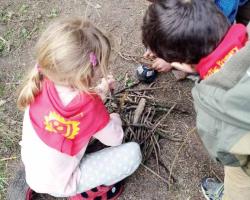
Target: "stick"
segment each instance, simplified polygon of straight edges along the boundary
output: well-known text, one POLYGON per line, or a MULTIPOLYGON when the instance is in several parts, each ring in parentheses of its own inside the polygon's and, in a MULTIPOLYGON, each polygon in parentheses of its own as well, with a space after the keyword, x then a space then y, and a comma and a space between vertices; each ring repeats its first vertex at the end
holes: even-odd
MULTIPOLYGON (((169 173, 170 171, 168 168, 161 159, 160 157, 159 162, 160 166, 162 166, 166 171, 167 172, 169 173)), ((176 182, 176 178, 172 175, 171 174, 172 181, 175 182, 176 182)))
POLYGON ((118 112, 117 110, 117 112, 120 113, 121 111, 121 106, 118 100, 114 94, 114 90, 112 89, 110 90, 111 96, 112 98, 117 107, 118 112))
POLYGON ((153 88, 143 88, 129 89, 125 90, 129 92, 142 91, 150 91, 154 90, 167 89, 166 87, 155 87, 153 88))
POLYGON ((159 121, 153 128, 153 132, 154 132, 161 122, 166 119, 166 118, 171 112, 177 104, 175 103, 169 110, 166 114, 166 115, 163 116, 159 121))
MULTIPOLYGON (((180 147, 177 152, 177 153, 174 158, 173 162, 172 162, 170 170, 170 174, 168 180, 170 182, 174 166, 176 161, 178 157, 180 152, 186 143, 189 137, 192 133, 196 131, 196 127, 194 128, 190 131, 188 132, 185 139, 180 147)), ((169 190, 171 189, 171 185, 169 183, 169 190)))
POLYGON ((125 91, 128 89, 132 88, 140 84, 141 82, 142 81, 138 81, 129 86, 117 91, 117 92, 114 93, 114 95, 116 95, 125 91))
POLYGON ((165 183, 169 185, 170 185, 168 180, 167 180, 155 172, 151 169, 145 165, 141 163, 141 167, 142 166, 150 172, 156 176, 160 179, 165 183))
POLYGON ((211 171, 217 179, 221 182, 223 182, 223 181, 216 173, 212 168, 211 171))
POLYGON ((138 105, 135 111, 133 122, 134 124, 138 123, 139 119, 140 119, 141 115, 143 112, 145 108, 146 103, 146 99, 145 98, 141 98, 141 100, 140 100, 138 105))
POLYGON ((155 155, 157 167, 158 174, 160 174, 159 161, 158 155, 159 151, 157 151, 156 144, 157 146, 157 141, 155 137, 155 135, 152 136, 154 137, 151 137, 153 148, 153 149, 155 153, 155 155), (155 144, 154 142, 155 139, 155 144))
POLYGON ((11 160, 14 160, 18 158, 15 156, 12 157, 6 158, 1 159, 0 162, 11 160))

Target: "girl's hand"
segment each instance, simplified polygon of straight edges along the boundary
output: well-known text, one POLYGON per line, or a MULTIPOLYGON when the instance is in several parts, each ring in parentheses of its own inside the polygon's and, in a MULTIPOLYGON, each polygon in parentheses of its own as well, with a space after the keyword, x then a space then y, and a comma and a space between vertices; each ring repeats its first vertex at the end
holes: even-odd
POLYGON ((112 76, 114 75, 109 75, 108 74, 107 79, 109 90, 114 90, 115 88, 115 83, 116 81, 114 77, 112 76))
POLYGON ((151 68, 159 72, 169 72, 172 68, 171 64, 160 58, 156 58, 154 61, 154 62, 151 68))
POLYGON ((100 95, 103 100, 104 100, 110 91, 111 90, 113 90, 115 85, 115 80, 113 76, 112 75, 108 75, 107 78, 108 79, 102 78, 102 79, 101 83, 96 87, 96 91, 98 94, 99 95, 100 95))

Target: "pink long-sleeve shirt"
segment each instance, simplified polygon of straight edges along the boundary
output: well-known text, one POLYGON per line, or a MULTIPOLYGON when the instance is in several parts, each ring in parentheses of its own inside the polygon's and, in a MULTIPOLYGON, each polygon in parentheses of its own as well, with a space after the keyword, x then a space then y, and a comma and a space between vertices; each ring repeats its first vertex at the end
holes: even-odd
MULTIPOLYGON (((23 163, 24 163, 26 175, 26 180, 29 186, 35 191, 39 193, 48 193, 58 197, 69 196, 76 194, 81 174, 79 167, 80 162, 85 153, 88 144, 84 145, 84 146, 79 153, 73 156, 68 155, 50 147, 41 140, 36 133, 32 125, 29 113, 29 107, 24 112, 22 141, 20 142, 21 148, 21 154, 23 163)), ((110 146, 116 146, 122 144, 123 134, 122 123, 118 114, 112 113, 114 114, 110 114, 110 121, 105 127, 92 136, 104 144, 110 146)), ((79 94, 78 92, 67 87, 55 85, 55 87, 62 102, 65 105, 69 104, 74 97, 79 94)))

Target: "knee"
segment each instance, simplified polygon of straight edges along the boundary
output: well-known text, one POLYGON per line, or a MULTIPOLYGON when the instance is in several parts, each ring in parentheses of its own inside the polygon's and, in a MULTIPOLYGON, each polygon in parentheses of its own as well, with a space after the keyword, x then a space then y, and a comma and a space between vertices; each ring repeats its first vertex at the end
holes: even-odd
POLYGON ((137 168, 140 164, 142 160, 142 156, 140 147, 138 143, 134 142, 130 142, 125 144, 126 145, 127 157, 128 155, 131 162, 137 168))

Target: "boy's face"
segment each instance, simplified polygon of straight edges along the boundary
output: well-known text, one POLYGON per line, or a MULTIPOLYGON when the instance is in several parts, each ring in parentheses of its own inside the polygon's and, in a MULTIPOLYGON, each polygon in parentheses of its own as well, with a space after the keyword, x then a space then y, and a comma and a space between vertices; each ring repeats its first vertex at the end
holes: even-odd
POLYGON ((153 59, 155 59, 157 57, 155 53, 153 53, 148 47, 147 49, 143 56, 146 58, 153 59))

